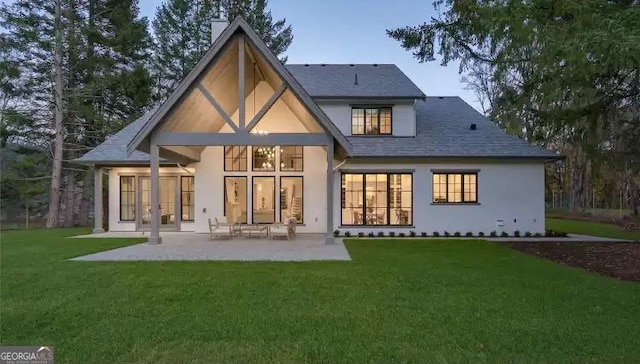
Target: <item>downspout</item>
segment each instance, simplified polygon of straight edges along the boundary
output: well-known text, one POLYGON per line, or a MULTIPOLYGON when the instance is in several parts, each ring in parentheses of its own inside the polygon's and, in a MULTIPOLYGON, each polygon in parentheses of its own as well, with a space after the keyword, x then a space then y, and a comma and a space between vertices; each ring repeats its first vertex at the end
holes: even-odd
POLYGON ((333 171, 336 171, 345 164, 346 164, 347 160, 346 158, 336 166, 333 169, 333 171))

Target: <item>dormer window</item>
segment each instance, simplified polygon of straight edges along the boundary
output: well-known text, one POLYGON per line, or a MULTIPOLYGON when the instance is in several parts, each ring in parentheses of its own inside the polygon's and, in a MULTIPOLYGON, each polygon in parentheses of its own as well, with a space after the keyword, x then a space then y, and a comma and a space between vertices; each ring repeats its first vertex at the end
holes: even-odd
POLYGON ((392 107, 352 107, 352 135, 391 135, 392 127, 392 107))

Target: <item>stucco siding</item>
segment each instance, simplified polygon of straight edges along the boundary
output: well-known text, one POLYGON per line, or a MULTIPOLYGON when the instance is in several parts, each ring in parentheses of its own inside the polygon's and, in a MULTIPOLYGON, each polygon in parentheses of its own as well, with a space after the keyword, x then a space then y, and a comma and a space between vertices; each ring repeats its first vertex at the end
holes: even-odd
MULTIPOLYGON (((195 232, 208 232, 208 219, 216 217, 222 222, 226 221, 224 214, 224 176, 247 176, 247 209, 250 221, 252 206, 252 176, 275 176, 276 188, 276 220, 280 221, 280 200, 279 196, 281 176, 303 176, 303 215, 304 223, 296 228, 298 232, 307 233, 324 233, 326 229, 326 209, 327 203, 326 192, 326 151, 321 147, 305 147, 303 155, 304 172, 279 172, 277 166, 275 172, 258 172, 251 171, 251 159, 248 160, 248 172, 224 172, 223 146, 210 146, 203 151, 201 162, 194 164, 196 170, 195 179, 196 200, 195 209, 196 216, 194 227, 195 232)), ((279 155, 279 148, 276 148, 276 160, 280 160, 279 155)))
MULTIPOLYGON (((395 136, 415 136, 416 130, 416 115, 413 102, 409 103, 395 103, 391 101, 385 105, 393 104, 392 115, 392 134, 395 136)), ((351 106, 349 102, 331 102, 317 103, 320 107, 344 135, 348 136, 352 135, 351 124, 351 106)))
MULTIPOLYGON (((409 227, 359 227, 347 226, 338 228, 343 232, 348 230, 352 233, 363 232, 415 231, 419 234, 424 231, 430 234, 437 230, 441 235, 446 231, 452 233, 459 232, 463 235, 467 232, 483 232, 488 235, 494 229, 499 235, 503 230, 510 234, 517 230, 523 234, 527 231, 533 233, 544 233, 544 163, 491 163, 431 163, 361 164, 347 163, 339 169, 354 172, 360 170, 369 172, 376 171, 384 172, 398 170, 413 170, 413 224, 409 227), (460 204, 454 205, 432 204, 432 170, 478 170, 478 204, 468 205, 460 204), (502 220, 504 225, 498 226, 498 220, 502 220)), ((336 192, 334 199, 334 226, 341 226, 341 208, 340 204, 341 174, 336 172, 334 188, 336 192)))

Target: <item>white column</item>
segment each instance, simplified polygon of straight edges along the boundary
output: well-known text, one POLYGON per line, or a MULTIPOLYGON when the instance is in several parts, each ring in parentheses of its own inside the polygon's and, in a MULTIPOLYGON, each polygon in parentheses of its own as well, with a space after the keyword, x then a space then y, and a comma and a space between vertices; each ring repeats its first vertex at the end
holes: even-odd
POLYGON ((331 244, 335 243, 335 239, 333 235, 333 222, 334 182, 333 162, 334 152, 334 141, 332 136, 327 148, 327 192, 326 190, 327 198, 327 230, 325 240, 325 244, 331 244))
POLYGON ((95 167, 94 172, 94 226, 93 233, 104 233, 103 222, 103 187, 102 168, 95 167))
POLYGON ((152 136, 150 146, 150 186, 151 224, 151 231, 148 240, 148 244, 161 244, 161 239, 159 234, 160 224, 159 193, 159 148, 152 136))

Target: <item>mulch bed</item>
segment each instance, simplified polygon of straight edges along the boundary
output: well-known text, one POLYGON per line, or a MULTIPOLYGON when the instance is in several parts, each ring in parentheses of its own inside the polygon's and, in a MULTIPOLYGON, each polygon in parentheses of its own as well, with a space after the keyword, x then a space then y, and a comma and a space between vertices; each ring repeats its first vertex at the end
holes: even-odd
POLYGON ((505 244, 514 249, 568 266, 583 268, 588 271, 627 281, 640 282, 640 243, 621 243, 565 242, 509 242, 505 244))

